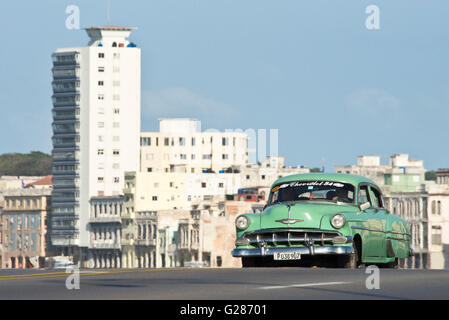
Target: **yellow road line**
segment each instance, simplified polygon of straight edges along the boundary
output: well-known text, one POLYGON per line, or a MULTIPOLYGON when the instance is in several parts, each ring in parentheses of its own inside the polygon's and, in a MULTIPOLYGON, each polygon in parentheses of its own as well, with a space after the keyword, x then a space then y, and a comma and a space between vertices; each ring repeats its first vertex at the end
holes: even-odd
MULTIPOLYGON (((31 279, 48 278, 67 277, 74 272, 65 273, 67 272, 53 272, 51 273, 38 273, 32 274, 12 275, 0 276, 0 281, 5 280, 12 280, 31 279)), ((115 274, 124 273, 147 272, 162 271, 170 271, 177 270, 174 268, 160 269, 156 268, 154 269, 141 269, 125 270, 103 271, 79 273, 80 276, 101 275, 115 274)))

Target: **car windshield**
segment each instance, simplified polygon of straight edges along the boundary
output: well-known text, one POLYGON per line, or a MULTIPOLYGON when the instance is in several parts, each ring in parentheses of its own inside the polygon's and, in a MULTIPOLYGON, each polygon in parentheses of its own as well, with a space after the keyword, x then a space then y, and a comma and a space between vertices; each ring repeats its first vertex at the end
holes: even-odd
POLYGON ((313 181, 299 181, 280 183, 272 188, 269 199, 269 205, 278 203, 294 201, 328 201, 348 203, 353 204, 354 202, 354 191, 355 189, 353 185, 347 183, 322 180, 315 180, 313 181))

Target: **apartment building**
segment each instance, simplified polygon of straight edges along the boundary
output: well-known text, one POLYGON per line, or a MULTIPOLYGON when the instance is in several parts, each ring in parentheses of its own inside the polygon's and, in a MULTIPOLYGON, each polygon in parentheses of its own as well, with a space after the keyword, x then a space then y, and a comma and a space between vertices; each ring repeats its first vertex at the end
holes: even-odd
POLYGON ((74 260, 83 266, 87 260, 87 251, 90 239, 89 235, 90 201, 92 197, 115 196, 122 193, 125 171, 139 171, 140 103, 140 49, 128 39, 133 28, 114 26, 85 28, 90 40, 88 46, 58 49, 52 54, 53 62, 53 97, 53 135, 52 139, 53 145, 52 157, 53 161, 52 228, 51 239, 59 254, 74 256, 74 260))
POLYGON ((160 128, 159 132, 142 132, 140 136, 140 172, 147 172, 163 173, 174 172, 195 173, 212 172, 216 173, 229 171, 232 166, 240 166, 246 164, 248 159, 247 142, 247 134, 240 132, 235 132, 201 131, 201 123, 198 119, 181 118, 159 119, 159 124, 160 128))
POLYGON ((52 254, 49 238, 49 217, 51 198, 51 189, 48 185, 46 188, 30 189, 8 189, 4 191, 4 207, 0 214, 0 223, 1 227, 0 234, 0 268, 34 268, 43 267, 45 263, 45 257, 52 254))

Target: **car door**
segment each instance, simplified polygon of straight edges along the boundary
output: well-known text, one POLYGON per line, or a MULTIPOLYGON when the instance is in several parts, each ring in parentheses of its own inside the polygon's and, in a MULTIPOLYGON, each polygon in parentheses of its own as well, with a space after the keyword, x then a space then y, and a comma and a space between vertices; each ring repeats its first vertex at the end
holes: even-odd
POLYGON ((356 232, 360 234, 362 238, 362 259, 372 256, 371 249, 373 246, 372 240, 373 240, 372 232, 370 230, 370 220, 372 216, 372 203, 368 184, 360 184, 359 187, 357 199, 359 206, 365 203, 369 203, 369 207, 360 212, 360 219, 357 220, 352 227, 356 232))
POLYGON ((384 205, 380 190, 374 185, 369 185, 370 192, 370 196, 372 207, 368 209, 369 221, 369 228, 371 232, 370 251, 370 255, 374 257, 382 257, 382 258, 386 256, 386 233, 387 221, 389 213, 385 208, 384 205))

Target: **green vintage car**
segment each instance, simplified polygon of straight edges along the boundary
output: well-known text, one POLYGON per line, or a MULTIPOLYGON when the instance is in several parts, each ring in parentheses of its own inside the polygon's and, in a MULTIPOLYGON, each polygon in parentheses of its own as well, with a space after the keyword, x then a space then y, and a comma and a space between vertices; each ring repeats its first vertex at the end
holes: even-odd
POLYGON ((235 241, 236 248, 232 252, 233 257, 242 257, 242 267, 273 266, 287 264, 300 265, 304 263, 311 265, 321 264, 347 268, 356 268, 363 264, 374 264, 385 267, 396 267, 399 259, 404 259, 413 254, 410 245, 411 235, 409 225, 404 219, 392 214, 386 209, 380 188, 371 180, 357 175, 341 174, 310 173, 287 176, 275 181, 271 188, 267 205, 262 213, 241 214, 236 219, 236 229, 237 237, 235 241))

